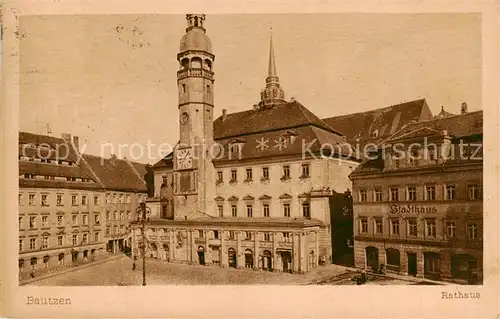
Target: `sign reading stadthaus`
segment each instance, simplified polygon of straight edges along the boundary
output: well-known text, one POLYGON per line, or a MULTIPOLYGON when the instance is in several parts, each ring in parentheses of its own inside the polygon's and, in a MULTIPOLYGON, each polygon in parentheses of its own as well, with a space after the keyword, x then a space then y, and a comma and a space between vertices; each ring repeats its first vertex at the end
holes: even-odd
POLYGON ((437 213, 437 208, 432 206, 428 206, 414 205, 416 204, 410 205, 405 205, 393 204, 389 206, 390 210, 390 214, 407 214, 418 213, 422 214, 427 213, 437 213))

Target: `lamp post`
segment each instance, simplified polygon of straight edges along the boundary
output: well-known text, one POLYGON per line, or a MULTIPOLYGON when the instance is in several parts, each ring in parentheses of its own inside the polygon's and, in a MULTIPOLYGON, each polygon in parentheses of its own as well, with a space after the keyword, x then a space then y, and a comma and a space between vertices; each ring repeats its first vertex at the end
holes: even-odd
POLYGON ((143 262, 143 281, 142 285, 146 287, 146 241, 145 226, 148 221, 149 223, 149 217, 151 213, 150 209, 147 207, 145 202, 142 202, 136 210, 137 222, 141 225, 142 233, 142 240, 141 247, 143 262))

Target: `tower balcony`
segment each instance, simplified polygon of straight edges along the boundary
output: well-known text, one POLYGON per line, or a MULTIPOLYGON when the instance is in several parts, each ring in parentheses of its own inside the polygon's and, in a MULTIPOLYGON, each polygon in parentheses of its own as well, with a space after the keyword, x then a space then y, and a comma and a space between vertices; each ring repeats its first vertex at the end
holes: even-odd
POLYGON ((190 68, 186 69, 178 70, 177 75, 178 80, 183 79, 189 77, 202 77, 211 80, 215 79, 214 78, 214 72, 211 71, 206 69, 200 68, 190 68))

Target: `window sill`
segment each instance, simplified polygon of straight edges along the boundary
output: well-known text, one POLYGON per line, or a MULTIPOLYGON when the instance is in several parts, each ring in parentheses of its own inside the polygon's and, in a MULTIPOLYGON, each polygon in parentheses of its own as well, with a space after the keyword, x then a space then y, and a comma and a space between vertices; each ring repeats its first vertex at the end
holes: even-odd
POLYGON ((291 180, 291 177, 281 177, 280 180, 281 181, 283 182, 291 180))

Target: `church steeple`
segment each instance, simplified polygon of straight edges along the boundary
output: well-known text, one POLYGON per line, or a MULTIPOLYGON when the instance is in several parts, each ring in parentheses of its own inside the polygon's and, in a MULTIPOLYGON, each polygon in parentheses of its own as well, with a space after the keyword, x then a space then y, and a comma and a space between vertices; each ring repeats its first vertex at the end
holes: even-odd
POLYGON ((261 91, 261 100, 259 104, 261 106, 271 106, 286 103, 284 91, 281 87, 279 82, 279 78, 277 75, 273 43, 272 30, 271 28, 270 39, 269 60, 268 71, 268 75, 266 79, 266 85, 265 89, 261 91))

